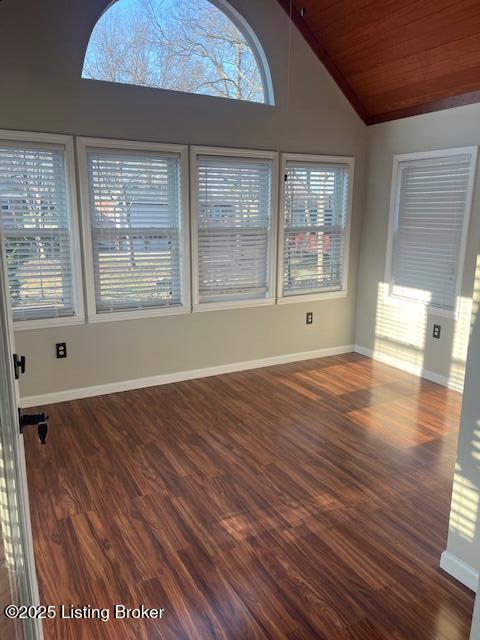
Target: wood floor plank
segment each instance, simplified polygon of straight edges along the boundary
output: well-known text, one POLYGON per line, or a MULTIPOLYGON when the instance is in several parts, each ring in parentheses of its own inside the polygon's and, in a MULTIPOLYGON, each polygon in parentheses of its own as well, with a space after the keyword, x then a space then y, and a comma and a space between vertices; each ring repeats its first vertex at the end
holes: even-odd
POLYGON ((47 406, 51 426, 48 445, 40 448, 33 433, 26 433, 26 451, 35 551, 41 596, 43 603, 112 608, 114 604, 165 608, 165 617, 158 620, 55 620, 45 622, 45 640, 106 639, 281 640, 467 640, 474 595, 439 570, 439 557, 445 547, 461 398, 457 393, 353 353, 331 357, 47 406))

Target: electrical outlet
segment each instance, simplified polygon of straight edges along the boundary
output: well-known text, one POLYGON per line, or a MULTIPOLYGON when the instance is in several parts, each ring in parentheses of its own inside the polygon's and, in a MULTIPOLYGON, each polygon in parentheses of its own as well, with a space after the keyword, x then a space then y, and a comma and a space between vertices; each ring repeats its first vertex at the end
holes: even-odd
POLYGON ((67 358, 67 352, 66 343, 64 342, 62 343, 56 343, 56 355, 57 359, 67 358))
POLYGON ((433 327, 433 338, 438 339, 440 339, 441 331, 441 325, 437 324, 434 324, 433 327))
POLYGON ((313 312, 307 312, 306 315, 306 324, 309 325, 313 324, 313 312))

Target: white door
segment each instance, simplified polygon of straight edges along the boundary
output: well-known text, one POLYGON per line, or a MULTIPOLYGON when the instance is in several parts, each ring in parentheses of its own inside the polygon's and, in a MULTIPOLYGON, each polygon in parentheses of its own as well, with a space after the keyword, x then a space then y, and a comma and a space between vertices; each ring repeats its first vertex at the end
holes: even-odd
POLYGON ((31 619, 8 618, 5 608, 10 604, 9 614, 15 616, 14 606, 19 607, 22 616, 22 606, 39 605, 39 595, 34 560, 23 441, 23 437, 20 433, 18 410, 19 403, 18 388, 15 378, 13 362, 14 341, 10 318, 8 288, 5 275, 3 250, 0 242, 0 639, 5 640, 38 640, 43 638, 41 622, 35 618, 31 619))

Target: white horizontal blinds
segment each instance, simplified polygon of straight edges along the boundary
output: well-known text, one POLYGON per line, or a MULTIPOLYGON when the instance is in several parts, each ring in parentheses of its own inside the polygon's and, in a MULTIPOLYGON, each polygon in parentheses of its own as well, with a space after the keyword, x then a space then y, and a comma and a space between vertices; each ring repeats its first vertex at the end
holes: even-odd
POLYGON ((73 273, 71 242, 65 167, 64 147, 29 145, 11 146, 0 141, 0 213, 1 231, 5 248, 13 320, 27 320, 74 315, 73 273))
POLYGON ((271 249, 272 185, 272 160, 246 159, 230 157, 199 156, 197 161, 198 203, 197 219, 198 235, 198 258, 199 302, 233 301, 237 299, 264 298, 269 295, 269 253, 271 249))
POLYGON ((472 155, 466 154, 400 163, 399 176, 396 225, 394 239, 391 290, 393 295, 424 301, 435 307, 452 310, 455 306, 456 283, 459 266, 459 256, 466 210, 468 188, 471 169, 472 155))
POLYGON ((289 296, 320 292, 326 290, 339 290, 343 288, 346 219, 348 206, 349 166, 342 164, 329 164, 309 162, 288 161, 286 165, 285 188, 283 290, 284 296, 289 296))
POLYGON ((156 307, 173 307, 182 305, 181 237, 180 158, 174 154, 166 154, 88 149, 87 154, 90 197, 91 225, 97 312, 105 312, 156 307))

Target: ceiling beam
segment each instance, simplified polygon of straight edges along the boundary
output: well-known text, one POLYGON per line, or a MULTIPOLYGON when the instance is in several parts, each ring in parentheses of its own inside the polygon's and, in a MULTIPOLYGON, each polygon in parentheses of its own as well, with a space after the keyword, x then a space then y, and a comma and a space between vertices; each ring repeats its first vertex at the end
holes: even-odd
POLYGON ((474 91, 435 100, 375 115, 369 116, 366 119, 367 125, 372 125, 413 116, 452 108, 480 102, 480 91, 474 91))

